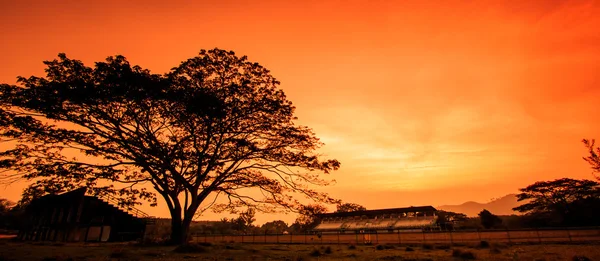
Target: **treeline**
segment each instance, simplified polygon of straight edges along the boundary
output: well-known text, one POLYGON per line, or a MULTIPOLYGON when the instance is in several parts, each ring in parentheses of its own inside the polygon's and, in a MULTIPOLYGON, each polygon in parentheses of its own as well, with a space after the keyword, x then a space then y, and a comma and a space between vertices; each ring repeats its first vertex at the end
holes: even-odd
POLYGON ((438 223, 442 229, 510 229, 552 227, 571 227, 600 226, 600 183, 590 180, 580 180, 567 178, 557 179, 558 180, 537 182, 524 188, 520 189, 521 193, 517 195, 518 200, 524 204, 512 209, 522 213, 522 215, 498 216, 484 209, 477 217, 467 218, 465 214, 440 211, 438 223))

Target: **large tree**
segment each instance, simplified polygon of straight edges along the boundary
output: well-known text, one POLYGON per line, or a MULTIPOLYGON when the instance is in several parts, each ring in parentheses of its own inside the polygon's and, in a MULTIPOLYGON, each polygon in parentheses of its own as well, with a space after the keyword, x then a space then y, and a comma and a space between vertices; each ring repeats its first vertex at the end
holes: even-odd
POLYGON ((524 188, 520 189, 521 193, 517 195, 518 201, 524 201, 527 203, 512 209, 530 215, 537 220, 536 222, 544 225, 553 226, 571 226, 600 225, 597 219, 600 207, 600 184, 591 180, 579 180, 567 178, 557 179, 558 180, 537 182, 524 188))
POLYGON ((213 48, 185 61, 166 74, 160 75, 130 64, 123 56, 110 57, 91 68, 60 53, 57 60, 46 61, 46 77, 18 77, 18 85, 0 84, 0 138, 11 147, 0 153, 0 168, 5 168, 4 178, 31 179, 35 187, 59 192, 85 186, 97 195, 115 194, 120 196, 123 204, 132 204, 145 199, 155 204, 157 195, 164 199, 172 217, 172 240, 176 243, 186 243, 190 223, 201 203, 211 201, 217 196, 224 196, 213 207, 221 210, 249 206, 260 211, 293 210, 301 209, 303 201, 297 197, 302 195, 319 203, 337 203, 325 193, 315 191, 311 186, 330 184, 320 174, 338 169, 340 164, 337 160, 321 159, 316 151, 322 144, 310 128, 295 124, 295 108, 278 87, 279 83, 265 67, 228 51, 213 48))

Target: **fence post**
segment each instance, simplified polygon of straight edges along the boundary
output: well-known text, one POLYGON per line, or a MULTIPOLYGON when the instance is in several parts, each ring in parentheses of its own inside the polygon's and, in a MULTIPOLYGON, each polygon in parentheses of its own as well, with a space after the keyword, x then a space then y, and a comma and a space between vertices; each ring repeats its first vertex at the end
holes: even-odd
POLYGON ((339 246, 340 242, 340 231, 338 231, 337 236, 337 243, 339 246))
POLYGON ((375 234, 376 238, 375 242, 376 240, 376 244, 379 244, 378 238, 378 234, 376 230, 375 234))
POLYGON ((538 228, 535 228, 538 239, 538 243, 541 243, 541 239, 538 228))
POLYGON ((276 235, 276 243, 279 244, 279 236, 281 235, 277 234, 276 235))
POLYGON ((508 228, 506 228, 506 232, 508 240, 508 243, 511 243, 510 230, 509 232, 508 228))
POLYGON ((453 233, 452 235, 453 231, 451 229, 449 232, 450 238, 450 242, 452 246, 453 244, 453 233))
POLYGON ((567 230, 567 233, 569 238, 569 242, 572 242, 572 237, 571 236, 570 229, 569 228, 565 229, 567 230))
POLYGON ((481 229, 477 228, 477 232, 479 240, 480 241, 481 241, 481 237, 480 230, 481 229))
POLYGON ((400 230, 397 231, 398 239, 398 243, 400 246, 401 242, 401 239, 400 230))
POLYGON ((293 233, 291 232, 289 233, 290 237, 290 244, 293 243, 293 233))
POLYGON ((304 232, 304 243, 307 244, 307 232, 304 232))
POLYGON ((423 239, 422 244, 425 244, 426 243, 425 232, 426 231, 422 230, 422 237, 423 239))
POLYGON ((357 245, 359 241, 358 238, 358 234, 355 230, 356 243, 357 245))

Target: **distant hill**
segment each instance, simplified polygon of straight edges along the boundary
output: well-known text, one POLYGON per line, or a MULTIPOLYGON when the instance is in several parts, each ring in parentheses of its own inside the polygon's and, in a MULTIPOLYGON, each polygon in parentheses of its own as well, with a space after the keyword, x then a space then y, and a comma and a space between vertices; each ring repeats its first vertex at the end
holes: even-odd
POLYGON ((522 204, 517 201, 516 194, 510 194, 505 196, 491 201, 487 203, 480 203, 471 201, 458 205, 446 205, 438 206, 437 209, 442 210, 460 213, 463 213, 470 217, 475 216, 484 209, 486 209, 492 213, 496 215, 508 215, 519 214, 511 209, 518 206, 522 204))

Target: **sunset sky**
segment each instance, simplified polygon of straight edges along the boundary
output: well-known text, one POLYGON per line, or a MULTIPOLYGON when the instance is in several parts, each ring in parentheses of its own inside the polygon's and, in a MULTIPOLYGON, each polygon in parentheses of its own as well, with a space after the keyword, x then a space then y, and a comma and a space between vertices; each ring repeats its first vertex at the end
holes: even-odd
MULTIPOLYGON (((459 204, 469 200, 484 202, 511 193, 533 182, 564 177, 592 179, 591 168, 581 159, 587 153, 580 139, 600 137, 600 1, 509 0, 495 1, 338 1, 93 1, 0 1, 0 58, 0 83, 15 83, 16 76, 42 75, 44 66, 41 61, 55 58, 59 51, 90 65, 111 55, 122 54, 131 62, 161 74, 204 49, 219 48, 232 50, 270 69, 291 101, 296 105, 299 123, 311 127, 327 145, 320 150, 323 154, 341 161, 343 167, 332 176, 338 182, 327 189, 333 196, 364 205, 369 209, 413 205, 459 204)), ((17 201, 24 184, 16 184, 9 187, 0 187, 1 196, 17 201)), ((165 205, 147 211, 156 215, 167 215, 165 205)))

